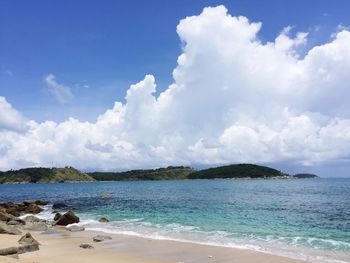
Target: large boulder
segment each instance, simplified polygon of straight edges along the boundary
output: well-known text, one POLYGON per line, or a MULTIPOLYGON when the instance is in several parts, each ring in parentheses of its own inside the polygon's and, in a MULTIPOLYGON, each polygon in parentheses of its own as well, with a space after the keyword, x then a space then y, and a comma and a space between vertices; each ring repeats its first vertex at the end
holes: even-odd
POLYGON ((0 222, 0 234, 4 234, 17 235, 21 234, 21 231, 14 227, 6 225, 4 222, 0 222))
POLYGON ((24 245, 35 244, 39 245, 39 242, 34 239, 30 233, 26 233, 25 235, 21 237, 18 241, 18 243, 24 245))
POLYGON ((58 219, 56 220, 54 224, 57 225, 61 225, 65 226, 69 224, 78 223, 79 223, 80 219, 71 211, 69 211, 64 214, 58 219))

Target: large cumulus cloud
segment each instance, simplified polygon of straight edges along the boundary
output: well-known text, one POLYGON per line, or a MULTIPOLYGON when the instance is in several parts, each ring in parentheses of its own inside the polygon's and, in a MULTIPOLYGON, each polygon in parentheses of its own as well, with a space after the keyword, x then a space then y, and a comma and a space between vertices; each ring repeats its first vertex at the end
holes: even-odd
MULTIPOLYGON (((312 47, 302 59, 298 54, 299 47, 307 42, 307 32, 300 32, 292 36, 291 27, 284 28, 274 41, 264 43, 259 40, 258 33, 263 24, 250 22, 246 17, 232 17, 222 5, 214 8, 205 8, 201 14, 181 20, 177 28, 183 49, 173 73, 174 83, 158 96, 154 96, 156 89, 155 77, 147 74, 143 80, 128 89, 125 104, 116 102, 113 108, 100 115, 95 122, 84 122, 71 118, 61 123, 48 121, 40 123, 23 119, 16 125, 6 120, 0 132, 0 169, 6 169, 32 165, 71 165, 81 168, 118 169, 160 166, 174 164, 216 164, 242 162, 269 163, 281 161, 304 165, 309 165, 348 159, 350 155, 350 109, 347 98, 350 93, 350 32, 345 30, 337 33, 328 44, 312 47), (26 128, 14 129, 13 126, 26 128)), ((13 116, 18 120, 18 112, 11 108, 13 116)), ((1 107, 0 116, 7 116, 1 107)))

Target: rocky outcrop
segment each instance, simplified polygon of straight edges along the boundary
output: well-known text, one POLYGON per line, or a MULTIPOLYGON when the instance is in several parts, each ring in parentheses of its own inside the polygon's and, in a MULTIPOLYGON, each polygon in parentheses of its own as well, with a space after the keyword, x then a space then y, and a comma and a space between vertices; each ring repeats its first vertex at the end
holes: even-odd
POLYGON ((80 219, 71 211, 68 211, 60 217, 55 221, 54 225, 61 225, 65 226, 69 224, 78 223, 79 223, 80 219))
POLYGON ((34 244, 39 245, 39 242, 34 239, 30 233, 26 233, 25 235, 21 237, 18 241, 19 244, 25 245, 29 245, 34 244))
POLYGON ((93 241, 96 242, 101 242, 106 240, 110 240, 113 238, 109 236, 98 235, 94 237, 93 236, 93 241))
POLYGON ((23 214, 29 213, 33 214, 37 214, 44 210, 38 205, 40 205, 46 203, 46 202, 42 200, 30 201, 32 200, 27 200, 20 203, 16 203, 10 202, 4 203, 0 203, 0 212, 6 213, 14 216, 17 217, 23 214))
POLYGON ((17 235, 21 234, 21 231, 14 227, 7 225, 3 222, 0 222, 0 234, 4 234, 17 235))

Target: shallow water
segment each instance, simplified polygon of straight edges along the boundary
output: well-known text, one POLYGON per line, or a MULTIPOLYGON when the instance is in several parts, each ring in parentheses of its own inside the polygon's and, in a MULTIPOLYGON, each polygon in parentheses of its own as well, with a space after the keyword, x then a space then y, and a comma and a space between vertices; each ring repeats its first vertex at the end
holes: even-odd
MULTIPOLYGON (((350 179, 306 179, 302 180, 195 180, 173 181, 145 181, 98 183, 52 184, 0 185, 0 201, 17 201, 41 198, 50 201, 65 201, 77 210, 77 214, 83 219, 82 223, 88 228, 107 232, 143 236, 161 239, 172 239, 223 246, 246 248, 318 262, 350 262, 350 179), (112 221, 108 224, 98 223, 97 218, 104 216, 112 221), (111 194, 113 198, 107 199, 99 198, 99 194, 111 194)), ((43 216, 52 216, 49 210, 43 216)))

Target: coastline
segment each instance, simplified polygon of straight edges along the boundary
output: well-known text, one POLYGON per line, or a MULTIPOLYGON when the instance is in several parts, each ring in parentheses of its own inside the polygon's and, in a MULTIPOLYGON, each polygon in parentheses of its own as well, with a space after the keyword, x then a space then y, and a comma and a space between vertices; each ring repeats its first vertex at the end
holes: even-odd
MULTIPOLYGON (((204 263, 208 262, 237 263, 241 262, 250 263, 258 262, 263 263, 305 263, 308 261, 298 260, 257 252, 251 250, 220 247, 207 245, 189 243, 177 241, 157 240, 148 238, 129 236, 118 234, 111 234, 112 239, 97 243, 92 240, 95 235, 106 233, 88 230, 77 232, 71 232, 62 227, 54 227, 54 231, 48 234, 39 232, 29 231, 32 235, 40 244, 40 250, 18 255, 18 259, 5 256, 0 256, 0 262, 36 263, 53 262, 51 263, 90 262, 123 262, 134 263, 139 262, 150 263, 183 262, 204 263), (95 247, 91 249, 83 249, 78 246, 83 243, 88 243, 95 247)), ((18 245, 17 240, 21 237, 18 235, 6 235, 2 234, 0 237, 0 248, 18 245)))

